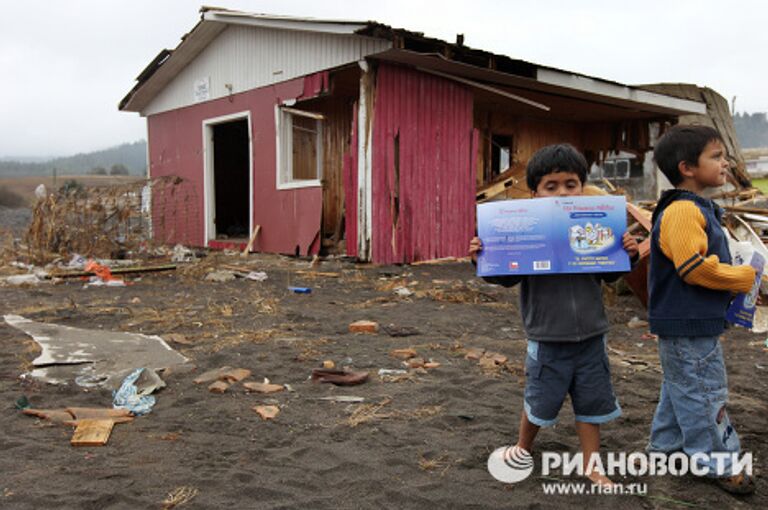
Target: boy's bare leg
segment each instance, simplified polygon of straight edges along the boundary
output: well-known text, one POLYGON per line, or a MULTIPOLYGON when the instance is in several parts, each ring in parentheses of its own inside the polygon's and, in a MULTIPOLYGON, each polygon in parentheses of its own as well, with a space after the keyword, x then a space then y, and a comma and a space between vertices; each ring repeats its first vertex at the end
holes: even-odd
POLYGON ((540 428, 540 427, 532 423, 528 420, 527 413, 523 409, 520 425, 518 442, 516 446, 520 447, 530 453, 532 450, 534 440, 540 428))
POLYGON ((596 484, 603 485, 611 485, 614 483, 603 474, 596 471, 587 472, 587 468, 591 454, 599 454, 600 442, 600 425, 576 421, 576 428, 580 443, 583 455, 583 463, 585 476, 591 481, 596 484))

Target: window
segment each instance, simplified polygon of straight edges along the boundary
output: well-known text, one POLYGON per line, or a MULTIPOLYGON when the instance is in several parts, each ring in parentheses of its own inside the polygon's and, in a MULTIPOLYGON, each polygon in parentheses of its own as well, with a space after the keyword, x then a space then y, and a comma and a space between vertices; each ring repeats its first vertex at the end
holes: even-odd
POLYGON ((512 156, 513 152, 512 145, 512 137, 507 135, 499 135, 493 134, 491 137, 491 163, 490 174, 492 179, 507 170, 512 165, 512 156))
POLYGON ((322 123, 323 115, 282 107, 277 111, 278 131, 278 188, 291 188, 309 186, 319 186, 322 172, 322 123))
POLYGON ((643 178, 645 174, 644 173, 644 166, 643 162, 636 160, 631 160, 630 165, 630 178, 643 178))
POLYGON ((624 159, 620 160, 616 160, 614 164, 615 164, 615 177, 618 179, 628 179, 630 175, 630 163, 628 159, 624 159))
POLYGON ((608 160, 603 162, 602 167, 602 177, 609 179, 617 179, 622 180, 630 178, 630 161, 627 159, 616 159, 614 160, 608 160))

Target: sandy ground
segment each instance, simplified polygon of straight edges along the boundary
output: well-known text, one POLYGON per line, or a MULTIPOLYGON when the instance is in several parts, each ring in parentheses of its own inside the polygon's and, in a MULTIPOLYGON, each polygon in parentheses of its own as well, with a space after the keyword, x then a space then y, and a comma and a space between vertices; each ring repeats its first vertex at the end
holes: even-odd
MULTIPOLYGON (((126 288, 84 288, 80 280, 25 288, 5 287, 0 290, 0 310, 40 321, 87 328, 163 335, 181 333, 191 345, 171 344, 191 360, 189 369, 162 374, 168 386, 157 394, 158 402, 151 414, 117 426, 105 447, 74 448, 68 443, 73 429, 24 416, 13 405, 24 394, 34 407, 109 406, 112 398, 107 390, 87 390, 76 385, 54 386, 20 378, 36 355, 36 344, 19 330, 0 324, 0 484, 0 508, 162 508, 170 492, 185 488, 193 497, 176 508, 582 508, 768 508, 768 481, 758 478, 758 494, 740 500, 706 482, 687 477, 649 477, 625 481, 648 483, 648 496, 544 496, 538 472, 523 482, 506 486, 490 477, 485 465, 490 452, 515 440, 522 403, 525 344, 517 307, 517 290, 489 286, 476 279, 469 264, 380 267, 325 260, 316 270, 339 275, 335 277, 307 274, 308 262, 275 256, 227 257, 216 254, 195 265, 172 272, 143 275, 126 288), (201 372, 225 365, 252 369, 252 380, 289 384, 295 391, 269 395, 247 394, 239 384, 218 395, 191 381, 201 372), (308 377, 325 359, 371 373, 367 383, 349 388, 309 382, 308 377), (442 366, 390 383, 377 375, 380 368, 402 368, 401 362, 388 354, 392 349, 409 347, 442 366), (222 264, 243 264, 269 274, 265 282, 238 280, 219 284, 202 279, 206 271, 222 264), (466 348, 484 348, 508 356, 507 364, 484 368, 464 357, 466 348), (349 322, 370 319, 412 336, 348 333, 349 322), (277 404, 281 412, 274 421, 264 421, 251 409, 258 404, 277 404), (364 403, 335 403, 318 398, 341 395, 361 396, 364 403), (288 285, 312 287, 311 294, 291 294, 288 285), (415 294, 401 297, 394 290, 403 285, 415 294)), ((645 315, 632 295, 607 297, 612 327, 609 340, 613 379, 624 415, 604 428, 603 451, 638 451, 645 445, 661 379, 655 342, 641 338, 645 330, 625 326, 632 317, 645 315)), ((734 329, 723 340, 731 394, 730 412, 745 449, 754 453, 758 477, 768 456, 768 354, 762 346, 765 337, 734 329)), ((572 412, 566 402, 557 426, 539 433, 537 451, 577 451, 572 412)))

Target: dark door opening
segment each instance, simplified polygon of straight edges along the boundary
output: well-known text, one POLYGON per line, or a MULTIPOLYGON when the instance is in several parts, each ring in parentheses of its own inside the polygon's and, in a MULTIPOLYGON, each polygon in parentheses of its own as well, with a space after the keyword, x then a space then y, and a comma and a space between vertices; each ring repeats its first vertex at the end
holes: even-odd
POLYGON ((249 136, 247 119, 213 125, 213 163, 214 201, 215 205, 214 218, 217 239, 241 239, 249 237, 249 136))

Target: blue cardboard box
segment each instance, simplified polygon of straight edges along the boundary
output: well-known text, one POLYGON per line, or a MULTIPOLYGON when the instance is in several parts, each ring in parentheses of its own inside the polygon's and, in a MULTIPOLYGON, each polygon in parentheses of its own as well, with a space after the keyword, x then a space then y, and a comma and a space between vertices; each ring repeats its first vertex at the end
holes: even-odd
POLYGON ((622 196, 577 196, 573 197, 551 197, 491 202, 477 205, 478 237, 482 240, 483 248, 478 257, 477 276, 554 274, 571 273, 624 272, 631 268, 628 255, 623 248, 622 237, 626 229, 626 199, 622 196))

